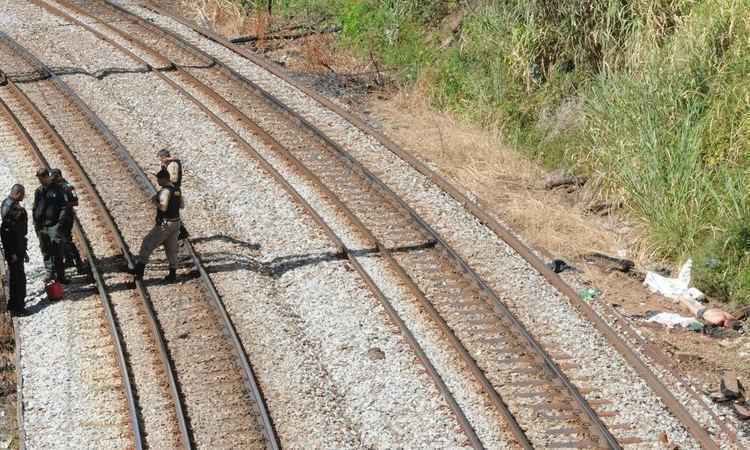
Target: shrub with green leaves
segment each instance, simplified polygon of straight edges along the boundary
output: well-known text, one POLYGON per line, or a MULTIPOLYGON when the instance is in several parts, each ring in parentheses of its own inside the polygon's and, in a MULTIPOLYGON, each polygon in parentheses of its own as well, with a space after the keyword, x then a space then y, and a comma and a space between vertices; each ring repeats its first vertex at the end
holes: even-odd
POLYGON ((462 2, 455 0, 281 0, 274 3, 278 14, 309 17, 317 15, 342 27, 340 43, 391 68, 401 82, 425 81, 432 104, 473 122, 502 131, 507 140, 532 158, 551 166, 568 166, 603 180, 606 195, 620 197, 634 217, 642 221, 653 251, 680 264, 686 257, 695 256, 697 286, 736 301, 750 302, 750 272, 740 225, 750 223, 749 185, 750 155, 750 0, 525 0, 462 2), (446 47, 443 19, 465 8, 456 38, 446 47))

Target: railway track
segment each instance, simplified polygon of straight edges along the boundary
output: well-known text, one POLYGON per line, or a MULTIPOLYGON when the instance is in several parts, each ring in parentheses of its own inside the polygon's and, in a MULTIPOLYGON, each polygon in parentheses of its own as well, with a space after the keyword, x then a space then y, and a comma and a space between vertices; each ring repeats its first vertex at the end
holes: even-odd
MULTIPOLYGON (((323 108, 334 113, 364 135, 369 137, 438 187, 458 203, 514 251, 566 298, 582 317, 589 321, 592 325, 648 385, 675 417, 679 419, 690 434, 704 448, 718 448, 717 437, 723 443, 738 444, 736 430, 710 408, 685 378, 676 372, 666 355, 651 343, 646 343, 626 321, 619 321, 616 312, 598 312, 580 298, 570 286, 546 266, 543 260, 489 213, 491 209, 479 199, 470 198, 445 179, 357 115, 347 110, 291 76, 282 68, 264 57, 257 55, 247 48, 233 43, 212 31, 197 25, 166 10, 153 1, 146 0, 146 9, 169 18, 206 39, 223 47, 305 94, 323 108), (671 372, 677 385, 681 385, 687 390, 686 394, 696 402, 695 407, 712 418, 714 423, 724 436, 710 436, 706 429, 654 373, 651 367, 671 372), (620 330, 621 335, 615 332, 615 328, 620 330), (651 359, 647 364, 645 358, 651 359)), ((346 134, 340 137, 341 130, 331 123, 322 123, 319 128, 344 143, 352 138, 346 134)))
MULTIPOLYGON (((171 84, 180 83, 213 102, 213 106, 199 105, 205 110, 225 110, 236 122, 234 132, 258 137, 314 185, 368 242, 377 248, 395 274, 409 287, 415 299, 440 327, 505 420, 505 425, 522 447, 599 447, 619 448, 622 444, 642 442, 637 437, 627 436, 616 439, 599 415, 615 415, 600 408, 596 411, 558 365, 487 285, 438 234, 390 190, 349 155, 306 122, 290 112, 261 89, 195 48, 110 4, 99 2, 77 2, 59 1, 61 5, 77 14, 94 19, 130 45, 139 49, 160 66, 173 68, 177 74, 171 84), (392 254, 390 248, 422 247, 418 252, 392 254)), ((627 424, 613 423, 613 429, 627 429, 627 424)))
MULTIPOLYGON (((245 353, 216 291, 192 246, 187 244, 187 252, 197 269, 199 282, 190 281, 171 287, 146 286, 145 282, 137 281, 136 288, 143 301, 160 356, 168 376, 175 412, 171 413, 179 429, 179 438, 168 444, 169 436, 161 436, 162 441, 150 440, 149 446, 167 445, 172 448, 179 443, 186 448, 203 445, 213 448, 279 448, 279 443, 245 353)), ((134 205, 132 201, 147 200, 155 191, 145 175, 109 131, 67 86, 31 55, 4 35, 0 35, 7 61, 21 61, 46 80, 33 84, 32 90, 44 90, 44 100, 60 108, 51 115, 62 115, 78 128, 70 131, 76 137, 66 141, 56 133, 36 107, 11 80, 8 85, 24 108, 31 111, 38 123, 44 123, 46 136, 53 136, 62 157, 81 180, 96 205, 96 217, 106 223, 107 239, 116 243, 129 266, 133 266, 132 257, 122 234, 102 197, 113 195, 105 186, 111 185, 113 173, 120 173, 123 178, 121 186, 133 186, 125 194, 128 199, 110 197, 110 201, 136 211, 145 209, 134 205), (80 163, 88 156, 90 167, 100 168, 91 179, 80 163), (77 156, 66 143, 72 141, 76 144, 77 156), (97 175, 104 183, 95 184, 97 175)), ((153 410, 160 402, 145 402, 148 406, 140 409, 153 434, 158 434, 154 428, 163 423, 165 408, 153 410)), ((147 230, 144 219, 131 214, 126 224, 137 224, 147 230)))
MULTIPOLYGON (((128 415, 130 420, 127 427, 130 438, 130 445, 134 448, 143 449, 143 438, 138 417, 139 413, 135 398, 132 380, 126 358, 124 342, 118 326, 108 288, 88 237, 76 218, 74 225, 74 233, 81 248, 84 257, 90 268, 91 274, 99 294, 100 303, 106 317, 107 325, 120 375, 122 388, 127 402, 128 415)), ((0 115, 13 131, 21 145, 36 161, 40 167, 51 167, 43 153, 19 119, 4 100, 0 97, 0 115)), ((14 92, 16 99, 23 100, 22 93, 14 92)), ((14 91, 18 89, 11 81, 8 89, 14 91)), ((93 338, 101 340, 102 336, 97 336, 93 338)))
MULTIPOLYGON (((144 64, 162 69, 164 79, 183 95, 187 95, 234 139, 244 145, 250 156, 260 161, 289 192, 299 200, 352 262, 374 292, 380 291, 357 262, 357 258, 283 177, 246 142, 250 136, 258 138, 280 158, 307 180, 365 241, 375 247, 394 273, 412 292, 414 302, 419 303, 442 330, 497 409, 505 418, 505 425, 520 445, 526 447, 615 447, 642 442, 636 430, 629 430, 629 424, 617 422, 616 413, 606 408, 606 400, 596 400, 596 391, 575 386, 566 374, 575 368, 565 362, 566 356, 546 350, 505 306, 502 293, 495 292, 448 243, 380 180, 324 134, 251 82, 196 48, 113 5, 102 2, 78 1, 74 3, 59 1, 60 5, 77 14, 94 18, 111 32, 110 37, 101 37, 117 46, 117 39, 134 51, 143 52, 144 64), (413 252, 393 252, 393 248, 418 248, 413 252)), ((653 375, 638 369, 642 365, 621 344, 613 344, 651 385, 704 448, 719 448, 653 375)), ((453 410, 475 447, 481 446, 458 409, 453 410)), ((559 287, 556 280, 532 261, 532 265, 567 295, 570 288, 559 287)), ((461 195, 437 183, 456 198, 461 195)), ((506 236, 514 249, 523 248, 506 236)), ((466 199, 465 205, 481 216, 466 199)), ((528 260, 533 258, 519 251, 528 260)))

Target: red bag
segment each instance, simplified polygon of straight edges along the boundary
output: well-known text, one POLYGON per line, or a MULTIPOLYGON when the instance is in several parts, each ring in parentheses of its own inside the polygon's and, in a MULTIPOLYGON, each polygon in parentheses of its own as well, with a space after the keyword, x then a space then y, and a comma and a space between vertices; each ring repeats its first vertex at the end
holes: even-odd
POLYGON ((56 281, 46 286, 46 292, 49 300, 55 301, 63 299, 64 291, 63 286, 60 282, 56 281))

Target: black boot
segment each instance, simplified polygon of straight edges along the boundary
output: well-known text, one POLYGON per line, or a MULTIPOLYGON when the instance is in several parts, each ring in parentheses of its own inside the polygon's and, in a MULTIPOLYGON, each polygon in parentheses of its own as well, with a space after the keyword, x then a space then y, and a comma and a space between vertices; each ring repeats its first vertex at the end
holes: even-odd
POLYGON ((170 268, 169 270, 169 274, 162 279, 162 282, 167 283, 171 283, 176 281, 176 269, 170 268))
POLYGON ((142 279, 144 275, 145 269, 145 264, 143 263, 136 263, 135 267, 134 268, 131 273, 134 275, 135 279, 142 279))

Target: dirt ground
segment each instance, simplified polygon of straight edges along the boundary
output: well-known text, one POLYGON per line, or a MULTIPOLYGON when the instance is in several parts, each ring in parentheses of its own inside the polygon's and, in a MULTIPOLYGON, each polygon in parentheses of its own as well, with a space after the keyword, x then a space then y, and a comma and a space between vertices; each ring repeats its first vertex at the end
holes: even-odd
POLYGON ((750 384, 750 326, 746 321, 741 332, 707 328, 701 333, 678 328, 670 329, 648 323, 644 319, 654 312, 668 311, 690 316, 689 310, 666 298, 650 293, 641 281, 645 270, 665 270, 676 276, 676 267, 654 259, 640 233, 639 224, 628 219, 626 211, 606 209, 599 213, 590 212, 598 203, 596 187, 544 189, 544 180, 548 173, 541 167, 507 146, 500 135, 461 122, 449 114, 432 109, 425 98, 423 86, 400 89, 389 80, 389 74, 371 58, 358 58, 335 45, 335 36, 331 34, 312 35, 297 39, 273 39, 274 35, 286 34, 295 24, 275 23, 267 18, 239 18, 237 12, 223 10, 215 0, 182 0, 183 5, 168 1, 171 10, 204 26, 208 26, 230 38, 250 36, 249 46, 285 67, 293 76, 345 104, 463 190, 473 193, 518 235, 548 259, 560 258, 581 271, 576 273, 562 273, 563 278, 576 284, 598 288, 601 292, 593 301, 611 304, 646 338, 663 351, 680 371, 696 380, 701 390, 716 390, 722 372, 735 369, 746 385, 750 384), (641 278, 589 263, 581 256, 594 251, 634 261, 641 278))
MULTIPOLYGON (((18 448, 17 435, 16 406, 16 390, 17 384, 15 366, 15 345, 12 320, 7 312, 1 312, 0 317, 0 448, 5 449, 18 448)), ((4 285, 0 281, 0 301, 3 311, 5 310, 4 285)), ((4 277, 4 273, 0 269, 0 277, 4 277)))

